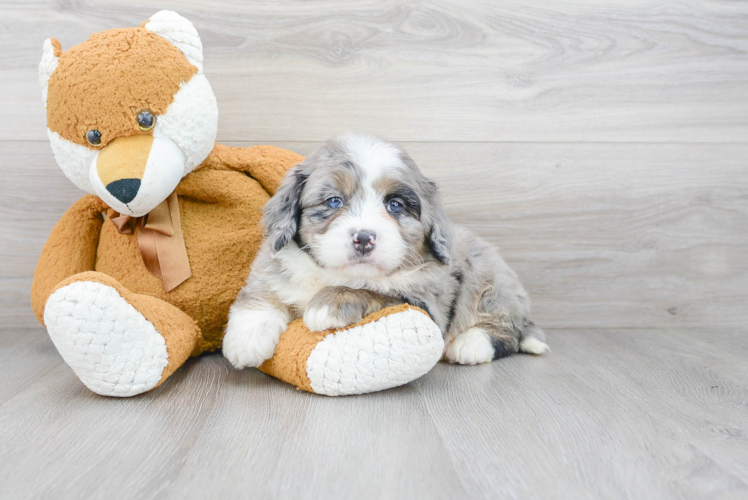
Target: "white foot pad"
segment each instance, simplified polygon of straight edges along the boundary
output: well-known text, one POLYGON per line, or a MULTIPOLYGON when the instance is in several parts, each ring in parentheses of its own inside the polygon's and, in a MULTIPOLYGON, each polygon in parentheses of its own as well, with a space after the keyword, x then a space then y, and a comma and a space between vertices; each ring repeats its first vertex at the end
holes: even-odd
POLYGON ((150 322, 123 298, 114 288, 95 282, 76 282, 58 290, 51 295, 45 306, 44 319, 49 335, 65 361, 88 388, 101 395, 126 397, 136 395, 151 389, 160 381, 164 369, 169 362, 165 340, 150 322))
POLYGON ((314 348, 307 361, 307 375, 315 393, 331 396, 369 393, 403 385, 424 375, 440 360, 444 345, 440 328, 424 314, 415 310, 409 310, 383 317, 374 322, 347 330, 342 330, 329 335, 314 348))

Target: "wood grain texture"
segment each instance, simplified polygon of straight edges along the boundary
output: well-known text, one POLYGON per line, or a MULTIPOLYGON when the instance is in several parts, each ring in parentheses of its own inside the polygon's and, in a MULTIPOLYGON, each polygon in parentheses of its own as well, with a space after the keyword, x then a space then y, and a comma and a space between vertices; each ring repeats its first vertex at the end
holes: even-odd
POLYGON ((540 492, 564 491, 558 498, 740 498, 748 493, 748 454, 744 449, 743 433, 748 420, 744 411, 745 378, 737 382, 730 369, 746 351, 745 347, 732 354, 717 346, 719 360, 704 356, 704 351, 713 354, 721 336, 711 332, 617 331, 598 332, 569 331, 553 337, 553 358, 534 363, 518 357, 476 373, 455 366, 436 371, 419 386, 439 428, 451 430, 444 434, 445 446, 452 451, 456 466, 476 497, 492 491, 496 498, 554 497, 540 492), (488 407, 503 432, 491 432, 485 424, 481 433, 459 422, 484 422, 488 417, 488 407), (474 465, 476 456, 487 457, 478 469, 474 465), (502 471, 498 474, 483 474, 491 470, 502 471))
POLYGON ((63 363, 3 405, 2 417, 5 427, 0 444, 0 454, 4 471, 0 471, 0 498, 109 498, 116 493, 128 498, 143 498, 162 482, 162 477, 173 476, 180 469, 182 458, 199 434, 218 394, 219 383, 226 377, 229 368, 221 357, 214 356, 200 359, 199 376, 192 376, 197 363, 190 361, 166 382, 158 395, 127 399, 107 398, 96 395, 82 385, 67 365, 63 363), (107 474, 102 474, 101 466, 106 463, 111 468, 107 474))
POLYGON ((108 1, 58 2, 50 1, 1 2, 0 73, 4 91, 0 96, 5 119, 0 122, 0 139, 43 140, 46 136, 36 70, 44 38, 55 36, 65 48, 85 41, 92 32, 141 24, 158 8, 176 9, 195 23, 205 46, 205 71, 216 92, 221 110, 219 140, 323 140, 349 128, 410 141, 598 141, 743 142, 748 132, 748 4, 715 0, 676 3, 662 0, 568 1, 544 0, 495 2, 487 0, 407 2, 403 1, 243 2, 160 2, 157 7, 145 0, 117 3, 108 1))
POLYGON ((395 1, 235 1, 195 2, 0 0, 0 161, 0 494, 0 498, 202 499, 207 498, 377 498, 742 499, 748 497, 748 331, 748 139, 748 3, 719 0, 668 2, 663 0, 395 1), (301 393, 254 370, 234 371, 219 354, 192 359, 156 391, 130 399, 100 398, 86 389, 64 363, 30 311, 29 288, 38 254, 57 219, 81 194, 56 167, 47 140, 36 70, 44 38, 55 36, 66 49, 105 29, 138 25, 160 8, 173 8, 194 22, 205 46, 205 70, 220 103, 219 140, 237 145, 270 143, 308 155, 323 140, 347 129, 374 133, 405 146, 427 175, 439 182, 448 214, 498 246, 530 291, 538 323, 549 331, 550 356, 517 356, 479 367, 439 366, 407 387, 366 396, 332 399, 301 393))
MULTIPOLYGON (((748 292, 748 171, 748 145, 559 144, 403 143, 424 172, 439 183, 448 215, 498 246, 506 260, 516 269, 531 295, 537 322, 545 328, 689 326, 699 324, 743 327, 748 319, 745 303, 748 292)), ((8 326, 31 327, 37 324, 28 306, 30 282, 38 255, 55 221, 80 194, 59 171, 46 144, 30 149, 22 143, 0 143, 0 154, 9 159, 0 192, 0 296, 10 307, 0 308, 0 317, 8 326)), ((319 143, 274 143, 306 155, 319 143)))
POLYGON ((0 408, 9 399, 22 392, 29 384, 48 375, 51 370, 65 364, 59 356, 46 331, 37 326, 29 329, 17 329, 3 328, 0 332, 0 362, 2 378, 2 384, 0 384, 0 408))
MULTIPOLYGON (((602 330, 570 330, 550 337, 553 353, 547 357, 517 356, 476 368, 441 364, 419 381, 398 389, 360 397, 328 398, 302 393, 255 370, 234 371, 218 354, 192 360, 161 388, 139 397, 123 399, 97 397, 84 388, 64 363, 30 384, 24 391, 3 402, 0 414, 0 498, 279 498, 383 498, 740 499, 748 495, 748 427, 745 343, 734 344, 735 330, 602 330)), ((49 349, 39 355, 53 365, 58 355, 49 349)))

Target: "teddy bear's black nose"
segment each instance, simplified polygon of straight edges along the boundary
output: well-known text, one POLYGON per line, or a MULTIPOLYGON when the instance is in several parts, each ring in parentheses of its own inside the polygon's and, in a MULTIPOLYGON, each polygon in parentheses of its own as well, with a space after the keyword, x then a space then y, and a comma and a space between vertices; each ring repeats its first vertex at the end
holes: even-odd
POLYGON ((135 198, 141 184, 141 179, 122 179, 113 182, 107 185, 106 188, 111 194, 121 202, 127 204, 135 198))

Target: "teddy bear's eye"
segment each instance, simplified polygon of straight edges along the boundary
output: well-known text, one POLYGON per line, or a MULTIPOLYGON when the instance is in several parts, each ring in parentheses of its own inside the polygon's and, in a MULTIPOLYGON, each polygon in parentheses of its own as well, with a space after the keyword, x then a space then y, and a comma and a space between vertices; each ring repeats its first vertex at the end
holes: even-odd
POLYGON ((146 131, 152 129, 155 125, 156 121, 156 117, 148 110, 142 110, 137 115, 137 119, 140 130, 146 131))
POLYGON ((95 130, 89 130, 86 134, 86 139, 89 144, 93 146, 99 146, 101 143, 101 133, 97 130, 93 129, 95 130))

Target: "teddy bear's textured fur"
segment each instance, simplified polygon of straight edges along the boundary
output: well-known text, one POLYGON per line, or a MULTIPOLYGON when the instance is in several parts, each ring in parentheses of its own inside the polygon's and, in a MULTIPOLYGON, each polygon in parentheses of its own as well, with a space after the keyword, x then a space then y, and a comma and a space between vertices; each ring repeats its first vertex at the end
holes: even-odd
MULTIPOLYGON (((86 43, 69 48, 60 59, 57 68, 49 79, 48 102, 55 102, 54 106, 47 106, 47 121, 49 129, 82 146, 88 146, 84 136, 94 123, 102 133, 102 146, 117 137, 141 133, 129 110, 150 109, 155 115, 163 115, 179 90, 181 82, 187 82, 198 72, 198 68, 188 62, 176 47, 160 36, 142 27, 110 30, 92 35, 86 43), (149 64, 139 64, 146 59, 149 64), (122 112, 111 112, 118 109, 122 112)), ((54 45, 59 57, 63 54, 59 42, 54 40, 54 45)))
MULTIPOLYGON (((172 12, 162 11, 138 28, 115 29, 93 35, 89 40, 64 52, 56 39, 46 40, 39 74, 52 148, 65 175, 88 194, 75 203, 59 220, 42 251, 34 276, 31 301, 35 315, 46 327, 63 357, 89 388, 103 395, 132 396, 159 386, 189 357, 220 348, 229 308, 245 281, 263 236, 260 222, 263 204, 274 194, 288 169, 304 159, 296 153, 270 146, 235 148, 215 144, 218 105, 202 72, 202 45, 192 23, 172 12), (189 264, 187 279, 170 288, 147 265, 139 238, 148 218, 165 199, 173 200, 175 191, 178 203, 170 206, 172 224, 179 224, 189 264), (124 200, 111 185, 120 180, 137 183, 135 203, 124 200), (114 224, 114 209, 143 224, 127 235, 114 224), (141 129, 136 116, 145 109, 156 117, 155 128, 141 129), (85 139, 91 129, 100 132, 100 145, 85 139)), ((443 344, 438 328, 423 312, 405 305, 383 311, 343 331, 312 334, 299 320, 282 337, 274 356, 261 367, 263 371, 312 392, 334 395, 368 392, 406 383, 428 371, 439 358, 443 344)))

